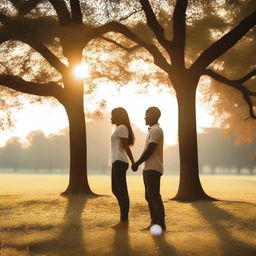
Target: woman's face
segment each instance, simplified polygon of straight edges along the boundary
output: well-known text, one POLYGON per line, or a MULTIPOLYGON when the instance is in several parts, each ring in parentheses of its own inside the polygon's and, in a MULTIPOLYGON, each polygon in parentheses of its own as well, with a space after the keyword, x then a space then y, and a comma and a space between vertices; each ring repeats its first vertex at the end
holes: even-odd
POLYGON ((113 124, 117 124, 117 121, 115 116, 112 112, 111 115, 111 123, 113 124))

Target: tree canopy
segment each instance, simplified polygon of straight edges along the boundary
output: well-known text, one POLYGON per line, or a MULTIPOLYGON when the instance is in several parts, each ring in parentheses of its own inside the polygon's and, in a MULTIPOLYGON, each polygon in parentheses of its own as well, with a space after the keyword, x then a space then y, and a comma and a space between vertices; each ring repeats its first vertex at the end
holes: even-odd
POLYGON ((255 49, 255 33, 256 15, 255 4, 253 0, 222 1, 170 0, 158 1, 141 0, 137 1, 115 0, 80 1, 76 0, 4 0, 0 14, 0 37, 1 51, 4 57, 0 72, 0 84, 10 89, 34 95, 54 98, 63 105, 68 116, 70 128, 71 168, 70 188, 75 192, 86 192, 81 177, 87 178, 83 171, 86 165, 86 140, 84 108, 84 82, 74 78, 73 70, 81 62, 88 61, 92 70, 90 80, 86 80, 88 94, 100 82, 113 81, 120 84, 133 80, 138 84, 146 85, 150 83, 171 85, 175 92, 178 104, 179 120, 179 147, 181 166, 180 186, 177 196, 180 200, 194 200, 208 198, 200 184, 198 167, 196 117, 196 89, 202 87, 207 96, 212 95, 212 105, 216 106, 215 114, 229 121, 225 126, 234 132, 237 122, 231 122, 241 117, 247 124, 246 128, 250 133, 250 141, 256 138, 255 123, 256 115, 254 107, 256 93, 254 87, 256 70, 255 60, 252 56, 255 49), (204 76, 217 82, 213 83, 200 83, 204 76), (133 64, 139 66, 139 71, 132 68, 133 64), (104 57, 98 53, 104 49, 104 57), (76 186, 79 182, 80 188, 76 186))
MULTIPOLYGON (((112 30, 122 33, 123 26, 116 26, 116 22, 126 25, 134 34, 138 43, 144 42, 151 43, 151 51, 155 51, 155 44, 163 55, 167 57, 165 49, 160 45, 151 28, 146 23, 146 16, 139 1, 79 1, 33 0, 29 1, 21 0, 4 0, 1 5, 0 21, 1 63, 0 68, 1 74, 18 76, 24 80, 37 84, 31 91, 26 88, 22 90, 22 81, 18 80, 18 88, 12 84, 13 89, 41 96, 47 96, 58 93, 57 85, 62 86, 61 74, 65 69, 65 65, 69 65, 67 57, 74 54, 74 49, 69 51, 69 41, 72 37, 72 48, 83 49, 83 61, 89 63, 91 72, 86 93, 92 92, 98 82, 113 81, 120 84, 127 83, 128 79, 145 86, 149 83, 171 85, 166 74, 156 66, 152 66, 153 59, 148 53, 149 48, 144 49, 139 45, 129 40, 119 33, 110 32, 104 35, 102 34, 112 30), (139 73, 132 72, 129 64, 141 58, 137 65, 146 64, 150 66, 150 76, 141 69, 139 73), (46 89, 42 92, 39 85, 46 89)), ((194 1, 190 0, 186 13, 186 66, 189 67, 202 51, 219 38, 255 9, 255 4, 253 0, 241 1, 194 1)), ((256 68, 254 54, 256 50, 255 37, 255 28, 253 28, 235 46, 217 59, 211 66, 216 71, 221 75, 234 80, 240 78, 256 68)), ((246 103, 240 93, 221 85, 213 80, 208 89, 208 95, 214 95, 212 103, 217 111, 213 113, 217 118, 221 115, 224 120, 223 127, 229 127, 233 130, 235 124, 239 123, 242 128, 248 117, 246 103), (232 94, 233 102, 229 101, 232 94), (233 121, 243 118, 240 122, 233 121), (241 109, 244 116, 241 117, 241 109)), ((170 41, 173 37, 173 13, 176 1, 170 0, 163 1, 150 1, 151 7, 159 23, 164 28, 164 36, 170 41)), ((1 86, 2 94, 1 104, 7 106, 6 110, 9 109, 10 94, 18 94, 13 91, 8 91, 1 86)), ((255 77, 246 83, 247 87, 253 91, 255 82, 255 77)), ((18 105, 22 106, 22 102, 17 97, 12 99, 18 105)), ((7 116, 3 114, 5 124, 10 123, 11 119, 7 120, 7 116)), ((2 81, 8 77, 1 76, 2 81)), ((34 102, 40 99, 33 97, 34 102)), ((222 78, 218 77, 220 83, 222 78)), ((253 105, 255 100, 251 99, 253 105)))

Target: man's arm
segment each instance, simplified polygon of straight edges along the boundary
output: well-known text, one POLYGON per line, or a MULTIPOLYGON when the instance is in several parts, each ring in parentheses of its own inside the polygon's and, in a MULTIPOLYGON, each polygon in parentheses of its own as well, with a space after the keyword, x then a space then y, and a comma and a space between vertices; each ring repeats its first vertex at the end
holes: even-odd
POLYGON ((140 164, 147 160, 152 154, 154 151, 156 147, 157 143, 152 143, 154 142, 150 143, 149 143, 146 149, 142 154, 138 160, 132 165, 132 169, 133 171, 137 171, 138 168, 140 164))

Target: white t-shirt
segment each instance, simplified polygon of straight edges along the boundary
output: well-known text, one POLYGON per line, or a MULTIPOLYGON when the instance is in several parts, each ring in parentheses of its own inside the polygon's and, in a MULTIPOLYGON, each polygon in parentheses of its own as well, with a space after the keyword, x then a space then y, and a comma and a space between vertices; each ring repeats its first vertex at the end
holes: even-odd
POLYGON ((115 161, 119 160, 128 163, 128 158, 124 149, 121 143, 121 138, 127 138, 129 137, 129 133, 128 128, 124 125, 120 125, 118 126, 117 126, 111 137, 111 161, 112 165, 115 161))
POLYGON ((145 150, 150 143, 155 143, 157 144, 155 148, 155 149, 151 155, 145 162, 144 171, 149 170, 155 170, 160 172, 163 173, 163 132, 157 123, 149 128, 149 131, 146 138, 145 148, 145 150))

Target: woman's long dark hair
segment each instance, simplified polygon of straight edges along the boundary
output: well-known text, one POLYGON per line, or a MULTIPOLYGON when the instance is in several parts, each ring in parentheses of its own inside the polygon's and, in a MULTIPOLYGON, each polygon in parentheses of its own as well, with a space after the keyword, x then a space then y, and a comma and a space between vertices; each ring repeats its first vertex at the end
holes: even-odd
POLYGON ((120 107, 119 107, 112 110, 112 116, 114 116, 118 123, 118 124, 122 124, 126 126, 128 128, 129 134, 128 139, 128 143, 129 145, 133 145, 135 140, 133 131, 132 130, 130 123, 129 117, 127 112, 124 108, 120 107))

